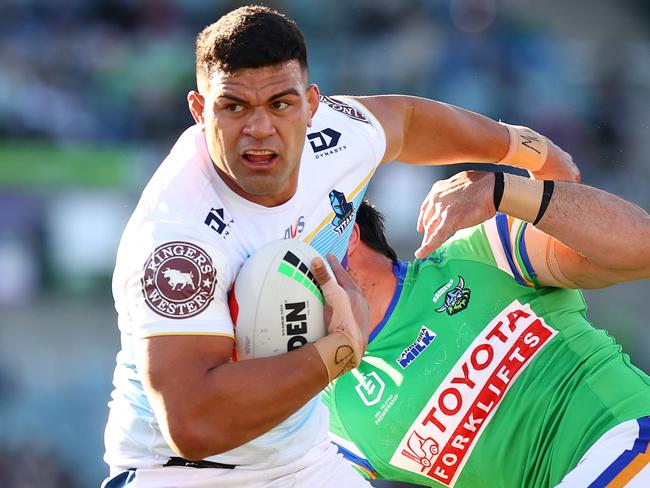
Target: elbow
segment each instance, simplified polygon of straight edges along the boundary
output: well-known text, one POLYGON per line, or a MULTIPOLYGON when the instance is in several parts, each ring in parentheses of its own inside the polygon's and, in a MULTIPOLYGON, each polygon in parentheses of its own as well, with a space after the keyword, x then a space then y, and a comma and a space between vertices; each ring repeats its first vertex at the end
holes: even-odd
POLYGON ((195 461, 201 460, 210 455, 204 440, 193 424, 175 416, 173 420, 169 420, 167 424, 167 441, 173 451, 181 457, 188 460, 195 461))
POLYGON ((228 433, 215 432, 201 426, 201 423, 187 416, 181 416, 177 415, 167 422, 166 437, 168 443, 174 452, 183 458, 192 461, 198 461, 214 455, 220 454, 234 447, 227 444, 228 433))

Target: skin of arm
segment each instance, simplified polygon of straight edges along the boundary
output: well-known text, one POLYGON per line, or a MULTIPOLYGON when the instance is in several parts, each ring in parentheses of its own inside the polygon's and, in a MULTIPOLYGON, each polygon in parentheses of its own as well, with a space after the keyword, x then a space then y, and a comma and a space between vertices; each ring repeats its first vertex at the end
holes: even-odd
POLYGON ((428 99, 410 96, 396 95, 383 95, 381 96, 354 97, 375 115, 382 125, 386 134, 387 147, 382 163, 386 163, 395 160, 408 164, 427 165, 445 164, 470 161, 475 162, 494 162, 499 160, 508 152, 509 136, 506 128, 494 121, 476 113, 454 106, 428 99))
MULTIPOLYGON (((641 208, 605 191, 575 183, 555 182, 555 189, 546 212, 536 227, 529 225, 525 236, 528 255, 542 285, 559 287, 586 288, 605 287, 619 282, 650 278, 650 216, 641 208)), ((423 219, 425 234, 422 247, 415 252, 419 258, 428 255, 457 230, 474 226, 494 216, 494 173, 467 171, 456 174, 449 179, 436 182, 431 191, 431 203, 423 219)), ((526 218, 518 207, 506 208, 501 204, 500 211, 517 218, 526 218)), ((520 185, 539 185, 542 183, 518 176, 511 175, 520 185)))
POLYGON ((592 187, 556 181, 553 196, 545 214, 536 227, 529 226, 525 238, 530 259, 541 284, 552 286, 584 288, 601 288, 621 282, 650 278, 650 216, 641 208, 614 195, 592 187))
MULTIPOLYGON (((439 165, 465 162, 492 163, 500 161, 508 152, 510 140, 509 132, 505 126, 491 119, 471 111, 448 104, 424 98, 401 95, 384 95, 380 96, 353 97, 368 108, 379 120, 386 134, 386 150, 381 163, 386 163, 395 160, 408 164, 421 165, 439 165)), ((549 179, 579 182, 580 173, 571 156, 547 139, 548 143, 548 155, 540 168, 528 172, 534 179, 549 179)))
POLYGON ((328 372, 314 345, 308 344, 293 351, 278 356, 230 363, 234 340, 228 337, 179 335, 154 337, 141 340, 139 355, 143 360, 139 367, 142 374, 145 390, 165 438, 174 451, 186 459, 197 460, 232 449, 249 441, 269 430, 287 418, 323 389, 328 384, 328 372))

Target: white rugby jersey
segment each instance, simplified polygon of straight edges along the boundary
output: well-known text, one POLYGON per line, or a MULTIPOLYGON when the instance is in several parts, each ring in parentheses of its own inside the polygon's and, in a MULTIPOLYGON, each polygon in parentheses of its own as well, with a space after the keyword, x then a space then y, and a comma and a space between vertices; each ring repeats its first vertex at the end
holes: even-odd
MULTIPOLYGON (((359 102, 345 97, 323 97, 307 134, 301 162, 297 192, 290 200, 280 206, 269 208, 250 202, 229 189, 215 170, 208 153, 205 138, 197 125, 185 131, 147 185, 121 239, 113 281, 113 290, 122 346, 117 356, 110 412, 105 434, 106 449, 105 462, 115 468, 131 468, 159 466, 175 455, 164 439, 142 386, 134 355, 134 341, 139 338, 170 334, 234 335, 228 306, 227 294, 243 261, 265 243, 280 238, 299 238, 309 243, 322 254, 332 252, 339 260, 344 257, 357 210, 369 181, 385 152, 385 135, 377 119, 359 102)), ((223 463, 279 465, 290 461, 327 436, 328 414, 316 397, 277 427, 241 447, 207 459, 223 463)))

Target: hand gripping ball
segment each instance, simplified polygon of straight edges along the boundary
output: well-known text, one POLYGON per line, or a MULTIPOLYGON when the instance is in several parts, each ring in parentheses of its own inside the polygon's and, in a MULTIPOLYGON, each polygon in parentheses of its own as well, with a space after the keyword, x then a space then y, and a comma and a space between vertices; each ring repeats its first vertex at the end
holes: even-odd
POLYGON ((236 350, 234 359, 239 360, 266 357, 291 351, 309 342, 315 341, 327 334, 324 318, 324 299, 316 280, 309 269, 313 258, 320 256, 318 252, 302 241, 284 239, 270 242, 261 248, 244 263, 237 276, 230 297, 230 309, 235 329, 236 350))

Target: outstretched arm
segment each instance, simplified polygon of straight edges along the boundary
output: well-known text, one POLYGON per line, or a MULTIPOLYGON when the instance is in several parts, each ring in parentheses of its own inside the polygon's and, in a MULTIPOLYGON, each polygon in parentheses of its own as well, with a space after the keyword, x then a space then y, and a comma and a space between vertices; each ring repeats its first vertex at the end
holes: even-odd
POLYGON ((476 113, 451 105, 424 98, 397 95, 354 97, 375 115, 382 125, 386 134, 387 146, 383 162, 397 161, 419 165, 438 165, 469 162, 506 164, 525 169, 536 179, 554 179, 568 181, 579 181, 580 173, 569 155, 546 138, 526 128, 502 124, 476 113))
MULTIPOLYGON (((553 192, 546 209, 535 226, 530 225, 526 232, 526 244, 528 255, 542 285, 564 287, 595 288, 630 280, 650 278, 650 217, 644 210, 616 196, 598 189, 574 183, 555 182, 553 192)), ((432 203, 422 217, 425 234, 422 247, 415 252, 418 257, 426 256, 457 230, 475 225, 492 217, 496 212, 494 196, 495 178, 494 173, 478 172, 462 172, 449 179, 436 182, 430 195, 432 203)), ((503 193, 498 210, 509 215, 532 223, 538 218, 544 183, 515 175, 505 174, 503 193)))

